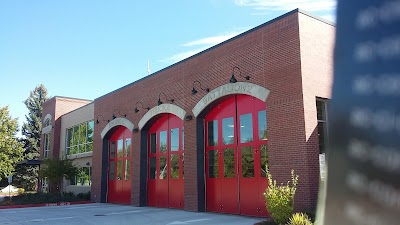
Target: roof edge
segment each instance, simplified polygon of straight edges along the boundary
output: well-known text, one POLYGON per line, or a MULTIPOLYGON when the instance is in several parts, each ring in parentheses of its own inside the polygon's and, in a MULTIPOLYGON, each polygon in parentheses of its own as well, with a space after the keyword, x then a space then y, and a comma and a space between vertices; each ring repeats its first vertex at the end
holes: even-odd
POLYGON ((251 29, 244 32, 224 41, 218 44, 208 48, 189 57, 177 62, 170 65, 149 75, 148 75, 130 83, 115 90, 105 94, 99 97, 94 99, 94 101, 98 100, 111 94, 114 93, 141 81, 144 80, 149 77, 154 76, 179 64, 186 62, 186 61, 198 56, 220 46, 250 33, 254 31, 262 28, 276 21, 286 17, 295 13, 301 13, 308 16, 325 23, 332 26, 337 27, 334 23, 327 20, 321 17, 312 14, 304 10, 297 8, 293 10, 281 15, 251 29))
POLYGON ((99 97, 94 99, 94 101, 96 101, 111 94, 121 90, 132 85, 148 78, 156 75, 177 65, 185 62, 206 52, 213 50, 213 49, 232 41, 254 31, 262 28, 276 21, 295 13, 301 12, 302 13, 308 15, 306 12, 297 8, 284 14, 270 20, 264 23, 244 32, 224 41, 218 44, 206 49, 191 56, 168 66, 149 75, 141 78, 133 82, 126 85, 115 90, 105 94, 99 97))
POLYGON ((297 9, 298 12, 305 15, 320 21, 325 23, 334 27, 336 27, 336 24, 319 16, 314 15, 306 11, 301 9, 297 9))

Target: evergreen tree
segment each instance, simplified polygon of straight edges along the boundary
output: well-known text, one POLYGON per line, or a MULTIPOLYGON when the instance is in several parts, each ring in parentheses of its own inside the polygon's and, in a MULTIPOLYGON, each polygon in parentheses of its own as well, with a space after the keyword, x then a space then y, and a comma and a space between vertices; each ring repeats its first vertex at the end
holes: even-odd
POLYGON ((17 140, 16 134, 18 130, 18 124, 16 119, 12 119, 9 114, 9 110, 7 106, 5 107, 0 107, 0 180, 1 180, 11 174, 15 169, 16 164, 23 159, 23 153, 24 151, 22 143, 17 140))
MULTIPOLYGON (((26 116, 26 122, 23 123, 22 130, 23 139, 22 140, 25 149, 24 158, 28 160, 35 160, 39 159, 40 155, 40 143, 42 127, 42 120, 41 122, 43 108, 42 107, 43 103, 48 100, 47 93, 47 89, 42 85, 37 86, 34 90, 30 92, 30 95, 24 102, 29 111, 26 116)), ((22 165, 17 168, 17 172, 15 180, 23 186, 27 190, 35 191, 37 188, 38 180, 38 171, 39 167, 35 165, 22 165)))

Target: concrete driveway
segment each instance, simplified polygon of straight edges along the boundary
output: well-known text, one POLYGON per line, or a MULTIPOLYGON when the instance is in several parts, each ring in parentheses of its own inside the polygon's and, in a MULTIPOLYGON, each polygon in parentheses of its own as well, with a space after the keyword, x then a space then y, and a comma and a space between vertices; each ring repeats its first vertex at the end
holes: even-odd
POLYGON ((90 204, 63 206, 42 207, 11 209, 0 209, 0 224, 5 225, 37 224, 44 225, 50 224, 67 225, 81 224, 100 225, 125 225, 131 225, 135 224, 140 225, 176 225, 180 224, 197 225, 207 224, 214 225, 220 225, 224 224, 235 225, 251 225, 263 220, 262 218, 246 217, 234 215, 211 213, 203 213, 189 212, 180 210, 146 207, 138 207, 109 204, 94 203, 90 204))

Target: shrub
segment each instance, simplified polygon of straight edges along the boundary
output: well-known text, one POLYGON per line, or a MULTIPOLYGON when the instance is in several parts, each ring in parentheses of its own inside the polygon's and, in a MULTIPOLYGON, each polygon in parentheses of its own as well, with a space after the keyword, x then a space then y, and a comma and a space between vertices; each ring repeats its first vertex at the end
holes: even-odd
POLYGON ((313 225, 313 224, 307 214, 300 213, 296 213, 288 220, 290 221, 286 224, 289 225, 313 225))
POLYGON ((292 184, 291 186, 289 180, 286 185, 280 184, 282 185, 277 185, 275 179, 274 181, 267 167, 266 169, 269 186, 266 190, 264 194, 267 210, 271 215, 274 221, 278 224, 283 224, 287 222, 293 213, 294 197, 298 180, 298 175, 294 175, 294 170, 291 171, 291 178, 292 184))
POLYGON ((25 189, 23 188, 18 188, 18 194, 20 195, 24 193, 25 191, 25 189))

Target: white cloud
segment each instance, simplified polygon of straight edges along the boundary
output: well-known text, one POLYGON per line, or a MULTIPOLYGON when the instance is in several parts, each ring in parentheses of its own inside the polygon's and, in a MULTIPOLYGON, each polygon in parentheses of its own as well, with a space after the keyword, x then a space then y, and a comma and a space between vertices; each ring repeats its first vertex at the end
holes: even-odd
POLYGON ((333 15, 336 8, 336 0, 235 0, 235 4, 242 7, 250 7, 258 12, 263 11, 289 11, 298 8, 308 11, 313 12, 329 11, 333 15))
POLYGON ((174 63, 180 61, 198 53, 208 48, 209 47, 205 47, 203 48, 199 48, 194 50, 190 50, 175 54, 169 57, 162 60, 161 61, 173 62, 174 63))
POLYGON ((189 47, 192 46, 203 45, 207 45, 212 46, 218 44, 235 36, 241 33, 241 31, 239 32, 233 32, 226 34, 209 37, 203 38, 185 43, 181 46, 189 47))
POLYGON ((174 63, 182 60, 198 53, 211 47, 238 35, 248 29, 246 28, 242 28, 235 31, 223 34, 213 36, 202 38, 184 43, 179 46, 186 48, 181 52, 173 55, 162 60, 161 61, 173 62, 174 63), (192 48, 197 47, 194 49, 192 48))

